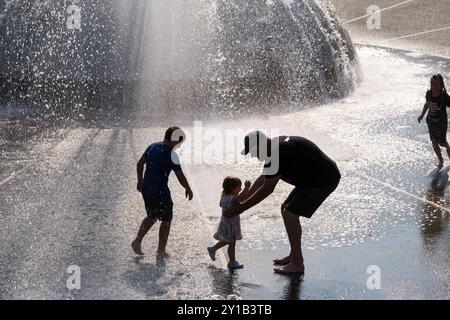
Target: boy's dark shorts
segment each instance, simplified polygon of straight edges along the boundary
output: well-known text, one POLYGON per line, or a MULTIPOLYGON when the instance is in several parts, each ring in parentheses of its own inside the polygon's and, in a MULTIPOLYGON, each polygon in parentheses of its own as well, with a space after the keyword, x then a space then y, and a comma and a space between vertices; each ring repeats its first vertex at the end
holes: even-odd
POLYGON ((171 222, 173 217, 173 203, 171 198, 162 198, 146 195, 143 194, 144 201, 146 210, 148 217, 156 219, 165 222, 171 222))
POLYGON ((337 182, 331 184, 327 187, 316 188, 304 187, 296 187, 290 194, 283 204, 286 210, 297 215, 308 218, 311 218, 313 215, 322 204, 336 189, 339 183, 339 179, 337 182))

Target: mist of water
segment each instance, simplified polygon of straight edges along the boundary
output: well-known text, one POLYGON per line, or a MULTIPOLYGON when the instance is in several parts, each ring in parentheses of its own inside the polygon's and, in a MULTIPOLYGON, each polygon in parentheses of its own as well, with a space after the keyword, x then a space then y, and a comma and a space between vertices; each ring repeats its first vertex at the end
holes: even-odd
POLYGON ((2 63, 0 68, 2 99, 9 101, 25 101, 54 110, 88 106, 99 110, 113 106, 129 111, 137 105, 144 113, 209 113, 215 116, 254 111, 256 106, 278 105, 285 102, 297 105, 345 96, 352 90, 357 79, 358 60, 351 41, 327 1, 319 0, 158 0, 68 1, 6 0, 0 8, 0 44, 2 63), (69 28, 71 11, 67 9, 74 5, 80 8, 80 28, 69 28))

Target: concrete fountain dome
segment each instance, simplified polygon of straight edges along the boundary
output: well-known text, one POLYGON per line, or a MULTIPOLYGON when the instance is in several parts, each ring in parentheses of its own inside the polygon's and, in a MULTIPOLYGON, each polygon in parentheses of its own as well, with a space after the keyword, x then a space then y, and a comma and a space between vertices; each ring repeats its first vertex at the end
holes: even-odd
POLYGON ((221 36, 223 54, 226 58, 223 62, 223 66, 229 76, 246 77, 253 76, 257 78, 266 76, 261 72, 261 62, 249 55, 242 53, 241 47, 258 48, 262 51, 266 42, 271 42, 273 49, 273 59, 279 63, 283 77, 286 94, 292 98, 303 100, 318 99, 345 96, 352 88, 357 76, 357 58, 351 39, 343 28, 327 1, 317 0, 274 0, 262 1, 252 0, 244 2, 237 0, 220 1, 218 10, 221 24, 223 25, 221 36))
POLYGON ((153 105, 173 104, 183 110, 194 106, 227 113, 241 112, 244 108, 252 110, 252 104, 271 104, 283 101, 298 103, 317 102, 344 96, 351 92, 358 77, 358 60, 351 40, 327 0, 234 0, 198 1, 192 6, 186 6, 185 1, 163 0, 154 0, 148 9, 146 31, 146 57, 144 64, 147 76, 143 83, 145 101, 153 101, 153 105))
POLYGON ((126 107, 138 104, 141 110, 164 114, 166 110, 190 114, 194 111, 231 114, 254 110, 253 105, 273 105, 286 101, 299 105, 310 102, 321 102, 348 94, 352 90, 357 77, 358 62, 351 40, 326 0, 153 0, 110 0, 42 1, 8 0, 5 7, 1 9, 0 44, 2 63, 0 69, 3 97, 14 99, 16 94, 37 104, 58 105, 70 108, 76 104, 92 104, 95 108, 116 104, 126 107), (80 7, 80 29, 67 29, 68 3, 80 7))

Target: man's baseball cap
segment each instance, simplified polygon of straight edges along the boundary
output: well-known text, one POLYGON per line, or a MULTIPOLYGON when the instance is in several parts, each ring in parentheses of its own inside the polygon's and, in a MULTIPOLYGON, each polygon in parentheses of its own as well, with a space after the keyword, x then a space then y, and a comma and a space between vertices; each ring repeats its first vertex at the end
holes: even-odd
POLYGON ((267 136, 263 133, 259 131, 255 131, 246 135, 244 139, 244 148, 241 153, 243 155, 247 155, 251 151, 259 147, 260 143, 267 141, 267 136))

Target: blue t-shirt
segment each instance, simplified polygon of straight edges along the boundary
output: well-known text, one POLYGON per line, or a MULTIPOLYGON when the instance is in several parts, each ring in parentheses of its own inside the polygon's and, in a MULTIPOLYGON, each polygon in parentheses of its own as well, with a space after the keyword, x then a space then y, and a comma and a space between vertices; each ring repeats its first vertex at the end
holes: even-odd
POLYGON ((171 196, 168 186, 168 179, 171 171, 180 171, 181 169, 180 163, 177 155, 171 148, 171 147, 161 142, 158 142, 150 145, 147 149, 144 154, 146 161, 146 168, 144 176, 143 193, 144 195, 165 198, 170 198, 171 196))

